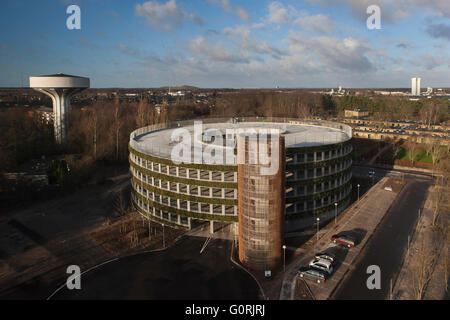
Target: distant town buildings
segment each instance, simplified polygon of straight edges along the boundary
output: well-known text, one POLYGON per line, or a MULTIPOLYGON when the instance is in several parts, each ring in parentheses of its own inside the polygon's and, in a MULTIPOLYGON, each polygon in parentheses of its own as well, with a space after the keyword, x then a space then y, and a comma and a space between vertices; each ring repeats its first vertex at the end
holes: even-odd
POLYGON ((361 138, 376 139, 380 140, 388 138, 397 139, 397 138, 408 139, 421 143, 431 143, 437 140, 440 141, 440 145, 449 145, 450 141, 450 126, 443 124, 431 124, 431 125, 420 122, 415 122, 406 120, 402 121, 397 120, 393 121, 382 121, 366 119, 360 119, 347 117, 343 119, 343 123, 350 125, 352 128, 353 136, 357 138, 361 138))
POLYGON ((332 95, 337 95, 342 96, 346 94, 346 90, 342 89, 342 86, 338 86, 338 90, 336 91, 333 90, 335 89, 331 89, 331 91, 327 92, 327 94, 332 95))
POLYGON ((54 116, 53 109, 49 107, 44 106, 40 106, 36 111, 39 115, 41 120, 45 123, 48 124, 54 121, 54 116))
POLYGON ((185 92, 184 91, 180 91, 174 92, 169 91, 168 95, 169 94, 171 96, 184 96, 185 94, 185 92))
POLYGON ((369 116, 369 112, 367 111, 363 111, 359 109, 354 109, 352 110, 345 110, 344 116, 346 117, 344 118, 363 118, 369 116))

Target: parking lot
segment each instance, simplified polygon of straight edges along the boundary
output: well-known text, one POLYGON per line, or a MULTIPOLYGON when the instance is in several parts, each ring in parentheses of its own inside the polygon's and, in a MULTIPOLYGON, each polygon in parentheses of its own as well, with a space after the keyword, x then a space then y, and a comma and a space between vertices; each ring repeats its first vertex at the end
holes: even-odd
POLYGON ((372 188, 357 202, 351 206, 335 227, 334 222, 332 222, 326 227, 327 229, 319 232, 319 240, 306 248, 300 248, 299 258, 289 266, 287 267, 286 274, 280 296, 280 299, 293 299, 295 295, 297 272, 300 267, 308 266, 309 262, 314 258, 315 253, 324 251, 332 247, 337 257, 337 262, 331 276, 323 283, 318 284, 316 281, 307 279, 306 281, 315 299, 323 300, 328 299, 348 271, 364 246, 399 193, 398 188, 393 191, 388 191, 384 189, 385 185, 392 178, 383 178, 372 188), (331 243, 331 235, 344 232, 349 233, 356 239, 356 246, 349 249, 343 246, 338 245, 331 243))
POLYGON ((51 299, 64 300, 140 299, 163 300, 184 300, 189 299, 198 300, 221 299, 248 300, 256 300, 261 298, 259 287, 247 273, 233 264, 230 260, 231 241, 220 239, 212 239, 207 247, 203 247, 206 239, 198 237, 183 236, 178 242, 166 250, 139 254, 123 258, 104 265, 83 275, 81 282, 82 286, 81 290, 68 290, 65 286, 53 295, 51 299))

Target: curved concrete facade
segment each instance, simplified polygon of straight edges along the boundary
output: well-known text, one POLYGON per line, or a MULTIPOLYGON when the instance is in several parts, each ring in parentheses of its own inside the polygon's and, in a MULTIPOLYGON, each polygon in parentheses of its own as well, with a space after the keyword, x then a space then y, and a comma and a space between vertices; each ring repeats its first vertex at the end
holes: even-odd
MULTIPOLYGON (((130 169, 132 176, 132 199, 141 214, 154 220, 181 227, 190 228, 192 219, 211 221, 238 222, 238 164, 213 165, 190 163, 175 164, 170 157, 170 150, 174 144, 168 140, 176 128, 192 128, 194 121, 183 121, 150 126, 138 129, 130 134, 130 169)), ((346 208, 350 200, 351 186, 351 127, 342 124, 323 121, 273 118, 230 118, 226 119, 204 119, 205 127, 219 129, 235 127, 253 127, 280 128, 285 140, 285 196, 284 231, 291 231, 312 225, 318 215, 322 220, 334 218, 336 202, 338 213, 346 208)))

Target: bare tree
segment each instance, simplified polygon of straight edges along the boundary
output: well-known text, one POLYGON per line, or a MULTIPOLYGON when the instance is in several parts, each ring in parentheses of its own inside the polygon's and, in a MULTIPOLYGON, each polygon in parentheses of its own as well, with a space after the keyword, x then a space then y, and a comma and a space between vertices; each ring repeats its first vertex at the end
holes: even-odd
POLYGON ((118 208, 119 213, 121 216, 126 215, 129 211, 129 204, 127 203, 125 195, 123 190, 119 190, 117 194, 118 208))
POLYGON ((417 147, 417 142, 410 140, 407 145, 408 147, 408 153, 410 160, 412 164, 415 162, 416 151, 417 147))
POLYGON ((432 199, 433 203, 433 214, 432 225, 435 226, 436 226, 437 219, 441 208, 441 205, 443 201, 443 192, 442 187, 436 184, 434 187, 433 195, 432 199))
POLYGON ((116 161, 120 160, 119 159, 119 143, 120 131, 123 124, 123 119, 124 118, 120 117, 120 106, 117 102, 115 105, 114 112, 114 123, 116 147, 115 149, 116 161))
POLYGON ((417 300, 422 300, 427 286, 431 279, 432 271, 432 267, 434 263, 435 258, 433 253, 426 247, 424 242, 422 241, 421 245, 416 254, 415 255, 415 259, 412 268, 414 298, 417 300))
POLYGON ((439 141, 434 140, 432 143, 426 144, 430 146, 430 151, 433 165, 436 165, 437 163, 440 159, 443 154, 443 150, 439 142, 439 141))
POLYGON ((92 134, 93 152, 94 153, 93 155, 95 161, 97 158, 97 143, 98 135, 97 137, 98 121, 97 111, 94 107, 89 114, 88 120, 89 124, 89 126, 92 130, 92 134))
POLYGON ((298 100, 297 105, 297 117, 298 117, 302 119, 310 119, 312 114, 312 111, 310 106, 306 104, 301 102, 299 98, 298 100))

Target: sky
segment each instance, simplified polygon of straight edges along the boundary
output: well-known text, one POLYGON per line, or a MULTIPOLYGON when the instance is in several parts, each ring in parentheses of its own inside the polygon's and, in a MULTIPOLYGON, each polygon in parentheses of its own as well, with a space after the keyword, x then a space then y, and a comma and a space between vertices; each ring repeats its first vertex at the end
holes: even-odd
POLYGON ((190 85, 207 88, 334 88, 340 85, 346 88, 407 88, 411 86, 411 77, 422 77, 422 87, 450 87, 450 0, 303 0, 277 1, 255 0, 161 0, 145 1, 123 0, 0 0, 0 87, 13 87, 28 86, 28 76, 61 73, 90 77, 92 87, 100 88, 115 87, 131 88, 190 85), (81 29, 68 30, 66 22, 71 15, 65 11, 72 4, 79 5, 80 11, 81 29), (367 7, 377 5, 380 9, 380 29, 369 29, 367 7))

